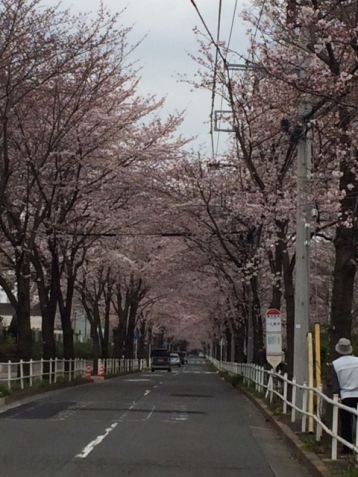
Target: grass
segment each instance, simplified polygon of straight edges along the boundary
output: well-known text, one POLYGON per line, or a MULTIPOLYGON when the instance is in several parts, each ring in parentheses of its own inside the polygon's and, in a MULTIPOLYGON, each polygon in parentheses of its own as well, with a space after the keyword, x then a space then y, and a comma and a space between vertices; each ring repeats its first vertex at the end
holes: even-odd
MULTIPOLYGON (((358 477, 358 468, 354 467, 351 467, 353 468, 349 468, 346 472, 345 470, 341 475, 341 477, 358 477)), ((353 464, 352 464, 350 465, 355 465, 353 464)))
POLYGON ((326 450, 324 446, 321 442, 317 442, 315 436, 311 435, 299 435, 300 440, 302 441, 307 449, 308 450, 316 454, 324 454, 326 450))
POLYGON ((10 394, 10 390, 5 386, 0 386, 0 397, 5 397, 9 395, 10 394))
POLYGON ((353 456, 347 461, 347 469, 343 470, 334 466, 333 464, 329 465, 330 471, 331 469, 332 474, 338 477, 358 477, 358 467, 356 467, 356 462, 353 456))

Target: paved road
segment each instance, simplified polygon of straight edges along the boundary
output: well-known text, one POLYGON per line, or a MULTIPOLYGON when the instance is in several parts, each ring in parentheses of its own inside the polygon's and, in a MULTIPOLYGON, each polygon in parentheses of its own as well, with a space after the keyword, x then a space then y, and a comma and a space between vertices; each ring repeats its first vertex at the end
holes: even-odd
POLYGON ((205 364, 204 360, 194 360, 178 371, 134 374, 94 384, 58 391, 6 411, 0 414, 0 474, 7 477, 180 477, 308 477, 307 473, 290 455, 289 451, 249 401, 232 388, 205 364))

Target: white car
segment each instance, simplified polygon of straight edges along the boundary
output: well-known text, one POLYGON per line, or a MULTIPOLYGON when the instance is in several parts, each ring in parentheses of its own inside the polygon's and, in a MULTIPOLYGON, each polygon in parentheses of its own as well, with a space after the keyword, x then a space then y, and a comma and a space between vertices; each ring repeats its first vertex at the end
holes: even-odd
POLYGON ((180 357, 178 353, 170 353, 170 360, 171 366, 176 366, 181 367, 181 362, 180 357))

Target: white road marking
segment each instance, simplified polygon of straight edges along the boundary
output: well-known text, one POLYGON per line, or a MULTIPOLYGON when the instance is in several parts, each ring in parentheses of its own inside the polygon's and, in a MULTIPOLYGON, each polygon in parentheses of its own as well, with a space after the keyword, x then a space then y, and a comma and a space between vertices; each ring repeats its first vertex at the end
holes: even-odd
POLYGON ((85 458, 92 452, 94 448, 98 445, 116 428, 118 424, 118 422, 114 422, 110 427, 106 429, 104 434, 99 436, 87 445, 83 450, 83 451, 75 456, 77 458, 85 458))
POLYGON ((153 387, 154 389, 158 388, 158 385, 157 385, 153 387))
POLYGON ((151 391, 150 390, 146 390, 144 394, 144 396, 147 396, 151 391))
POLYGON ((153 413, 156 407, 156 405, 154 405, 150 413, 148 414, 147 419, 148 420, 149 420, 153 413))

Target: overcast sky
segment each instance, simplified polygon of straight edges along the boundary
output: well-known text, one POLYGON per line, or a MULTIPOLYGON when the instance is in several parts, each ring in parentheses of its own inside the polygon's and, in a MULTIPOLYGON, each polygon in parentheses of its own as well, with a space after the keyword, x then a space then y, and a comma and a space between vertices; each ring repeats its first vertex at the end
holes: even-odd
MULTIPOLYGON (((178 83, 178 74, 185 72, 189 77, 193 76, 197 69, 197 65, 188 57, 188 52, 195 54, 198 49, 193 29, 196 25, 203 31, 203 26, 190 0, 104 0, 105 5, 113 12, 118 12, 126 8, 120 21, 124 26, 133 25, 133 31, 130 38, 133 44, 147 34, 147 37, 133 54, 133 59, 138 60, 143 67, 140 92, 147 93, 154 93, 161 97, 166 96, 165 110, 169 112, 186 110, 186 116, 181 131, 184 135, 199 135, 195 145, 204 145, 207 150, 211 152, 211 144, 209 130, 209 124, 203 124, 209 120, 211 105, 211 94, 196 90, 192 93, 190 85, 178 83)), ((248 43, 246 35, 247 26, 243 24, 238 15, 243 7, 243 0, 239 0, 230 48, 242 54, 246 51, 248 43)), ((217 29, 219 0, 196 0, 196 3, 215 39, 217 29)), ((223 0, 223 4, 220 41, 227 41, 229 36, 235 4, 235 0, 223 0)), ((69 7, 74 11, 97 11, 100 0, 62 0, 63 7, 69 7)), ((219 136, 221 151, 228 136, 224 133, 219 136)), ((52 5, 56 4, 58 0, 43 0, 44 4, 52 5)), ((220 102, 216 101, 219 109, 220 102)), ((216 133, 215 140, 219 139, 216 133)))

